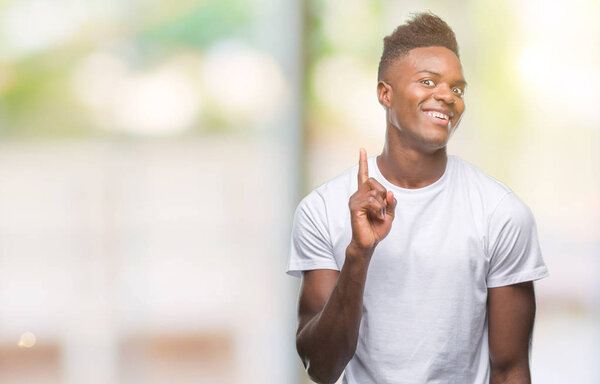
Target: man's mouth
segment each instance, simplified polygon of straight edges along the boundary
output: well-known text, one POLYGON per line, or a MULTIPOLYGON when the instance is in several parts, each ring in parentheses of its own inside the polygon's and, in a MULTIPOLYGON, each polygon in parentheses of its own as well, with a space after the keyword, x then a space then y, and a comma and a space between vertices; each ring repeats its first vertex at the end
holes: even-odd
POLYGON ((440 112, 431 110, 427 110, 423 112, 434 119, 438 119, 448 121, 450 120, 450 116, 447 114, 440 112))

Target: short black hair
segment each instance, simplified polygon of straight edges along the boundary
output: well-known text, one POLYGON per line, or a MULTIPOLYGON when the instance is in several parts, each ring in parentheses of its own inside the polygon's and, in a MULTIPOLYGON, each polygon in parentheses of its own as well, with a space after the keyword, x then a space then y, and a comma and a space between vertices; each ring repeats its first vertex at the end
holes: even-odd
POLYGON ((439 46, 447 48, 455 53, 459 57, 458 46, 454 32, 442 19, 430 12, 412 14, 410 19, 404 24, 397 27, 392 34, 384 38, 384 46, 378 69, 378 80, 382 79, 385 71, 395 60, 405 55, 412 49, 422 47, 439 46))

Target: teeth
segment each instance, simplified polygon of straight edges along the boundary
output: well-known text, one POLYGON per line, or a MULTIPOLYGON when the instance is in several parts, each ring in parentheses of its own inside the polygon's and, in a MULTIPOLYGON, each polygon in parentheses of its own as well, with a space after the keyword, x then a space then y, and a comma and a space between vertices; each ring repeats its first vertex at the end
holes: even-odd
POLYGON ((445 114, 435 111, 427 111, 426 114, 428 114, 430 116, 440 118, 445 120, 449 120, 449 116, 445 114))

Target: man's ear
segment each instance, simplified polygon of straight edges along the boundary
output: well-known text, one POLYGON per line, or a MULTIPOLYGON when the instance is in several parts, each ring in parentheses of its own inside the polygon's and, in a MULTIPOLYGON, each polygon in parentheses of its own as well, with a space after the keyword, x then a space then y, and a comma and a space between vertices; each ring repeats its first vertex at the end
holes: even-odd
POLYGON ((383 81, 379 81, 377 85, 377 92, 379 103, 386 109, 390 108, 391 106, 392 89, 390 85, 383 81))

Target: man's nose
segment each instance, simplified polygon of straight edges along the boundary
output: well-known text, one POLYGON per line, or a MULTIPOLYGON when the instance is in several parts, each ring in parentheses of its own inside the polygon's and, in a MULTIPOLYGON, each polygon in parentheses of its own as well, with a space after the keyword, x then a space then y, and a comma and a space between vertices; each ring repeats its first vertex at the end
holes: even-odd
POLYGON ((456 102, 455 96, 453 94, 450 88, 445 86, 442 86, 438 88, 434 94, 434 98, 439 101, 442 101, 448 104, 452 104, 456 102))

